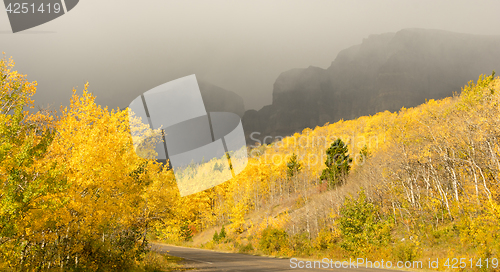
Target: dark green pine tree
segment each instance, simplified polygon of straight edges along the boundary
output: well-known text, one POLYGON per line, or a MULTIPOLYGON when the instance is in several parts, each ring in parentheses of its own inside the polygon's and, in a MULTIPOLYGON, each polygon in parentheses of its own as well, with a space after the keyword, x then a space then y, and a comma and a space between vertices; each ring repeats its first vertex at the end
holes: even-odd
POLYGON ((302 168, 302 166, 300 162, 298 161, 297 156, 294 152, 287 163, 287 173, 288 177, 292 177, 298 174, 302 168))
POLYGON ((324 169, 320 178, 322 181, 326 181, 330 190, 344 183, 346 178, 349 173, 352 161, 353 160, 349 156, 347 147, 341 139, 336 139, 332 144, 327 150, 327 158, 325 162, 326 168, 324 169))
POLYGON ((359 155, 359 163, 362 164, 366 162, 366 161, 370 156, 371 155, 368 149, 367 145, 363 145, 365 146, 360 150, 359 155))
POLYGON ((213 241, 215 242, 219 242, 219 236, 217 232, 216 230, 213 236, 213 241))
POLYGON ((219 241, 224 241, 226 237, 226 232, 224 226, 225 225, 223 225, 221 230, 219 234, 219 241))

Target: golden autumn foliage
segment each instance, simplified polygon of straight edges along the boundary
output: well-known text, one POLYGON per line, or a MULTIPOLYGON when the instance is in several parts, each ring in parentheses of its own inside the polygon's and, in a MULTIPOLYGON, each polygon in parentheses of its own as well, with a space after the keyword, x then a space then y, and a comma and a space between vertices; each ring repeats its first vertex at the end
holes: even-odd
POLYGON ((24 76, 13 70, 14 62, 4 57, 0 62, 0 84, 1 100, 0 123, 0 182, 0 268, 24 266, 26 260, 32 257, 28 255, 25 249, 33 244, 44 240, 45 234, 44 229, 54 226, 55 222, 45 215, 45 211, 60 208, 64 202, 58 197, 54 198, 51 196, 61 196, 66 187, 66 182, 62 174, 62 166, 52 161, 47 151, 53 140, 54 136, 53 116, 43 112, 32 114, 24 109, 31 107, 33 102, 31 98, 35 93, 37 82, 28 82, 24 76), (44 216, 47 220, 38 220, 44 216))
MULTIPOLYGON (((0 144, 0 269, 49 270, 53 268, 68 270, 123 270, 137 264, 144 256, 149 238, 184 244, 195 235, 222 226, 227 233, 224 239, 205 243, 207 247, 232 248, 244 252, 262 252, 270 255, 383 258, 397 260, 415 260, 438 257, 491 258, 500 255, 500 78, 482 77, 464 87, 461 93, 446 99, 428 101, 420 106, 392 113, 388 111, 305 130, 268 145, 259 145, 249 149, 248 166, 238 175, 221 185, 181 198, 173 172, 152 159, 156 132, 150 130, 126 110, 109 110, 96 104, 86 84, 81 96, 74 91, 70 106, 62 109, 59 115, 44 111, 33 113, 27 111, 37 85, 13 70, 14 62, 5 58, 0 62, 0 144), (326 166, 327 150, 337 139, 341 139, 352 161, 349 172, 337 186, 329 186, 320 178, 326 166), (133 145, 132 136, 153 140, 140 147, 133 145)), ((192 165, 193 182, 202 187, 211 182, 215 176, 205 175, 219 169, 222 161, 214 160, 200 166, 192 165)))
POLYGON ((385 112, 309 129, 268 145, 254 147, 249 150, 250 157, 248 167, 239 175, 227 182, 210 190, 191 196, 199 201, 208 195, 208 206, 201 205, 202 209, 191 212, 202 214, 212 213, 213 217, 192 217, 190 223, 202 230, 214 224, 228 224, 229 235, 235 241, 233 247, 258 248, 263 235, 279 235, 279 231, 263 231, 270 227, 285 230, 288 234, 288 247, 274 253, 281 255, 309 255, 314 251, 321 256, 320 252, 332 250, 334 256, 346 256, 408 260, 436 256, 490 258, 500 254, 499 217, 500 131, 500 79, 493 76, 480 77, 477 83, 471 82, 458 94, 451 98, 429 101, 418 107, 401 110, 395 113, 385 112), (352 169, 344 184, 330 191, 320 179, 327 158, 325 151, 337 138, 346 143, 352 162, 352 169), (296 176, 287 175, 287 164, 294 155, 303 168, 296 176), (359 218, 349 223, 361 228, 361 232, 353 234, 352 228, 339 226, 347 218, 359 218), (349 198, 363 190, 366 196, 362 202, 349 198), (279 226, 272 224, 280 220, 279 226), (353 208, 346 211, 350 204, 353 208))
POLYGON ((2 204, 0 218, 0 269, 38 270, 56 268, 67 270, 77 269, 92 270, 122 270, 132 267, 144 254, 147 245, 146 232, 159 217, 166 218, 165 214, 172 211, 164 208, 171 199, 168 194, 174 192, 173 176, 154 162, 137 156, 131 138, 128 112, 103 108, 95 104, 94 98, 87 90, 86 84, 81 97, 74 92, 70 107, 63 108, 58 118, 47 112, 29 113, 23 109, 32 104, 30 98, 35 92, 36 82, 31 83, 12 69, 13 62, 4 58, 1 64, 1 93, 2 97, 1 128, 0 200, 2 204))

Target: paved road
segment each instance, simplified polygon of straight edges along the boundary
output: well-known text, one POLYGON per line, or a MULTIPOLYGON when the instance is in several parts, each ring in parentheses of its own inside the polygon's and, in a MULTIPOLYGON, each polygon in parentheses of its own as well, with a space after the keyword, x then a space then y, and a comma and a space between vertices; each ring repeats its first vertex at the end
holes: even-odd
MULTIPOLYGON (((198 271, 208 272, 223 271, 241 272, 288 271, 335 271, 352 272, 356 271, 361 272, 394 272, 395 270, 380 269, 354 268, 332 268, 311 268, 307 269, 291 268, 297 266, 291 263, 291 259, 282 259, 265 257, 242 254, 215 252, 215 251, 173 246, 155 243, 152 243, 152 249, 161 253, 167 253, 173 256, 184 258, 186 261, 184 264, 186 268, 194 268, 198 271)), ((305 261, 301 265, 306 265, 305 261)))

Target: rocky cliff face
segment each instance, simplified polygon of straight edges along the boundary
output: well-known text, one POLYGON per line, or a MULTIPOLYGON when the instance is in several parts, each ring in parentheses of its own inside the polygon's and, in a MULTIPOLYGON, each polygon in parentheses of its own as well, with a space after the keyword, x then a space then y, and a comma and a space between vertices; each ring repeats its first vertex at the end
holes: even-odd
POLYGON ((403 107, 411 107, 424 103, 426 99, 437 99, 451 96, 470 80, 476 80, 480 74, 491 74, 492 70, 500 68, 500 36, 484 36, 454 33, 445 31, 417 29, 405 29, 395 33, 368 36, 361 44, 346 49, 340 52, 329 68, 310 67, 305 69, 293 69, 282 73, 277 79, 274 85, 272 105, 265 106, 260 111, 250 110, 243 115, 243 124, 249 145, 268 136, 287 136, 308 127, 312 128, 344 119, 352 119, 386 110, 396 111, 403 107))

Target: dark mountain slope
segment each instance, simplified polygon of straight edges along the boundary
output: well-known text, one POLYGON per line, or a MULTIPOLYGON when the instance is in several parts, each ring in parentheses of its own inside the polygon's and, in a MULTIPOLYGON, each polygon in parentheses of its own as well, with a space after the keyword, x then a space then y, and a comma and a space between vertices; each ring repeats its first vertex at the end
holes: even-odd
POLYGON ((207 112, 231 112, 236 114, 242 117, 245 111, 243 99, 237 94, 207 82, 203 81, 198 81, 201 93, 207 112))
POLYGON ((253 143, 250 134, 257 131, 261 134, 253 134, 253 138, 262 140, 266 136, 286 136, 302 130, 307 127, 312 128, 343 119, 352 119, 386 110, 395 111, 403 107, 411 107, 421 104, 427 99, 437 99, 453 95, 453 91, 459 89, 470 80, 475 79, 481 74, 489 74, 495 69, 500 69, 500 37, 463 34, 437 30, 405 29, 395 33, 389 33, 369 36, 359 45, 353 46, 340 52, 329 68, 310 67, 305 69, 293 69, 282 73, 277 79, 274 85, 272 105, 265 106, 260 111, 250 110, 244 113, 243 122, 248 143, 253 143))

